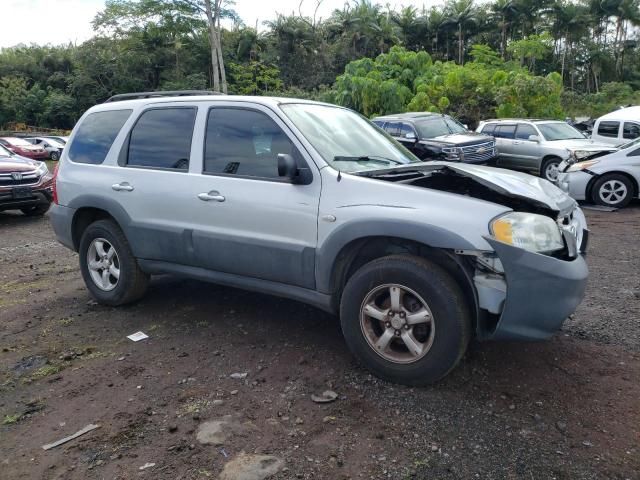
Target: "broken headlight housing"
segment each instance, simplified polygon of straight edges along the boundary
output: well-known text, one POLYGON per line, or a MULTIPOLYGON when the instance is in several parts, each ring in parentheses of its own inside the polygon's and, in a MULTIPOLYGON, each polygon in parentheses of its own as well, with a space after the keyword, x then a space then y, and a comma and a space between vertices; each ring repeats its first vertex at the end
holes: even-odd
POLYGON ((490 230, 493 237, 502 242, 520 248, 530 251, 540 253, 548 253, 557 251, 564 248, 564 241, 558 225, 554 220, 548 217, 541 215, 522 212, 510 212, 493 220, 490 225, 490 230))
POLYGON ((448 160, 459 161, 463 157, 462 152, 463 152, 461 148, 459 147, 444 147, 443 146, 442 151, 446 156, 447 161, 448 160))
POLYGON ((582 170, 587 169, 598 163, 599 163, 600 160, 587 160, 589 161, 578 162, 571 165, 566 171, 569 172, 579 171, 582 170))
POLYGON ((597 152, 585 150, 572 150, 570 155, 571 163, 578 162, 592 155, 597 152))

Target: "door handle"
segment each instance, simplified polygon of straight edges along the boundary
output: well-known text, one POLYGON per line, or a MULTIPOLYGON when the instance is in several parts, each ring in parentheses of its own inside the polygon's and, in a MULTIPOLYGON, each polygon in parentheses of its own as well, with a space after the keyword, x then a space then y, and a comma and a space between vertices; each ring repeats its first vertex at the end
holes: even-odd
POLYGON ((116 191, 133 191, 134 187, 127 182, 120 182, 122 183, 117 183, 112 185, 112 189, 116 191))
POLYGON ((227 199, 223 196, 217 191, 211 191, 207 193, 199 193, 197 196, 200 200, 205 201, 210 201, 223 202, 227 199))

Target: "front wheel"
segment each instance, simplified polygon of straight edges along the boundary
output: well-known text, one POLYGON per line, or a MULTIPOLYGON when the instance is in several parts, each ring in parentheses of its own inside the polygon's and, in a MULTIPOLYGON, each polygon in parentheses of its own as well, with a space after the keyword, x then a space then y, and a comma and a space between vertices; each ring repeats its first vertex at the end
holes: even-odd
POLYGON ((633 196, 633 186, 630 180, 626 176, 619 174, 614 173, 603 175, 597 179, 593 186, 592 195, 594 203, 605 206, 617 208, 622 208, 629 204, 633 196))
POLYGON ((374 260, 361 268, 348 280, 342 295, 340 312, 342 329, 347 344, 354 355, 373 373, 384 380, 407 385, 424 385, 432 383, 443 377, 455 367, 465 352, 471 336, 471 318, 464 295, 455 280, 442 268, 426 259, 412 256, 397 255, 374 260))
POLYGON ((110 220, 101 220, 93 223, 85 230, 81 238, 79 250, 79 256, 81 272, 86 285, 92 295, 99 303, 112 306, 116 306, 130 303, 142 297, 146 291, 149 279, 148 275, 141 271, 131 250, 128 242, 122 231, 116 223, 110 220))
POLYGON ((50 155, 50 159, 54 161, 58 161, 60 157, 60 153, 57 151, 52 151, 50 155))
POLYGON ((559 171, 559 166, 561 162, 561 159, 554 157, 544 160, 541 166, 541 177, 553 183, 557 180, 559 171))

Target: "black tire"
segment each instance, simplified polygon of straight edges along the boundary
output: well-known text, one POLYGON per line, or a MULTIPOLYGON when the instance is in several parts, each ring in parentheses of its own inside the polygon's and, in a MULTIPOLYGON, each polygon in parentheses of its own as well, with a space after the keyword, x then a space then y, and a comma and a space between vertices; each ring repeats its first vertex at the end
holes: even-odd
POLYGON ((600 205, 616 208, 623 208, 629 204, 633 197, 634 191, 634 187, 629 178, 624 175, 616 173, 611 173, 602 175, 595 181, 591 190, 591 194, 593 202, 600 205), (616 186, 618 186, 617 192, 627 191, 624 195, 618 195, 612 198, 611 186, 616 190, 616 186))
POLYGON ((118 306, 133 302, 143 297, 148 287, 149 275, 140 270, 136 259, 133 255, 127 239, 118 225, 113 220, 99 220, 89 225, 82 235, 79 248, 79 259, 82 276, 89 291, 98 303, 111 306, 118 306), (110 291, 104 291, 97 286, 91 277, 87 261, 88 251, 92 241, 98 238, 104 238, 115 248, 119 261, 120 276, 114 289, 110 291))
POLYGON ((60 153, 56 151, 52 151, 50 155, 50 159, 54 161, 58 161, 60 157, 60 153))
POLYGON ((340 308, 341 325, 346 342, 354 356, 375 375, 385 380, 406 385, 420 386, 433 383, 445 376, 456 366, 464 354, 472 335, 471 318, 469 307, 459 285, 443 268, 424 258, 405 255, 395 255, 374 260, 360 268, 348 281, 343 291, 340 308), (360 312, 367 295, 377 287, 394 283, 410 288, 425 300, 433 314, 435 328, 433 342, 430 348, 424 356, 412 363, 401 364, 390 361, 378 354, 366 339, 360 324, 360 312))
POLYGON ((31 207, 25 208, 20 209, 23 214, 30 217, 43 216, 48 210, 50 206, 50 203, 43 204, 39 204, 35 206, 31 207))
POLYGON ((545 179, 551 182, 555 182, 556 178, 548 178, 548 168, 555 164, 557 172, 557 168, 562 161, 559 157, 551 157, 544 160, 541 165, 540 172, 540 177, 545 179))

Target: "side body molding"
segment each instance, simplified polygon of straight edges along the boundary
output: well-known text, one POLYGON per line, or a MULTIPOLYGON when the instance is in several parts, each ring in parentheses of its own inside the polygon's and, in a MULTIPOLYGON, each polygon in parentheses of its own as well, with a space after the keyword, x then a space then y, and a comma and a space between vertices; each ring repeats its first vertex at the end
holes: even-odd
POLYGON ((325 294, 331 294, 331 278, 335 262, 339 254, 344 247, 353 241, 367 237, 392 237, 410 240, 436 248, 457 249, 475 249, 474 245, 458 234, 436 225, 384 218, 370 219, 355 220, 342 224, 332 231, 322 244, 318 248, 316 258, 316 283, 318 291, 325 294))

